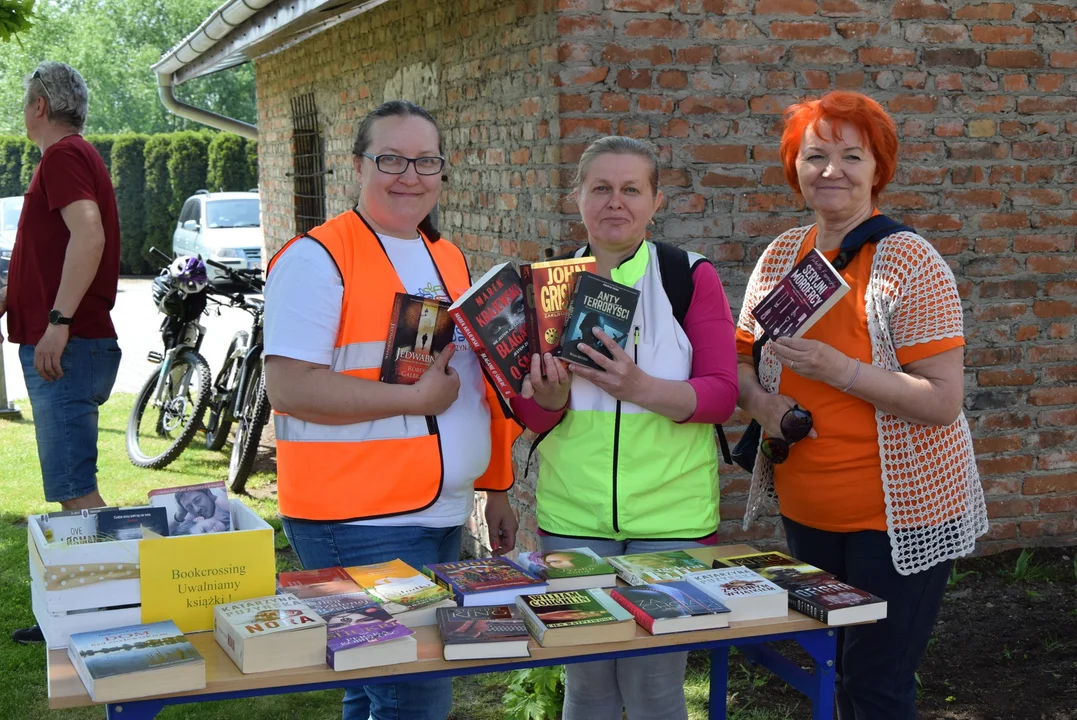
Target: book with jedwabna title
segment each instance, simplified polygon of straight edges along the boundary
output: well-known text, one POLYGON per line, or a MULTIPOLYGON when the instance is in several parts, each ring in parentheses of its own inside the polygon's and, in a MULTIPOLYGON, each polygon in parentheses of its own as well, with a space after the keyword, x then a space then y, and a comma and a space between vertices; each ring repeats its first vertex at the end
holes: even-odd
POLYGON ((389 321, 389 333, 386 341, 380 378, 382 382, 398 384, 414 384, 446 346, 453 341, 454 325, 448 313, 449 303, 429 298, 397 292, 389 321))
POLYGON ((530 363, 529 340, 525 319, 525 299, 519 275, 509 263, 501 263, 490 270, 451 305, 448 312, 486 368, 487 372, 504 398, 509 399, 519 394, 524 376, 528 371, 530 363))
POLYGON ((580 343, 585 344, 612 359, 612 354, 594 334, 594 330, 600 329, 624 350, 629 340, 635 308, 640 294, 638 290, 617 283, 590 272, 581 272, 576 275, 575 286, 561 343, 560 356, 568 361, 595 368, 599 366, 579 348, 580 343))
POLYGON ((531 354, 558 353, 574 284, 574 275, 581 271, 594 271, 596 264, 595 257, 587 257, 559 259, 520 265, 520 274, 525 300, 526 322, 531 354))
POLYGON ((813 248, 790 271, 751 311, 754 318, 770 338, 789 337, 799 338, 848 292, 849 286, 843 278, 817 249, 813 248))
POLYGON ((543 647, 585 644, 629 640, 635 636, 635 624, 630 613, 622 607, 603 589, 580 590, 534 595, 521 595, 515 601, 530 632, 543 647))

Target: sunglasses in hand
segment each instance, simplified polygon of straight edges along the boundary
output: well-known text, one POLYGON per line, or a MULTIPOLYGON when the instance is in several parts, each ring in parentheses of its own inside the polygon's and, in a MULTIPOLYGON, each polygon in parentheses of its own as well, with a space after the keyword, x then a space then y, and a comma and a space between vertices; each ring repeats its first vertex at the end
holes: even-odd
POLYGON ((782 464, 788 457, 791 444, 804 439, 811 432, 813 425, 813 419, 810 411, 795 405, 783 415, 780 425, 782 437, 767 437, 763 439, 760 448, 763 454, 775 464, 782 464))

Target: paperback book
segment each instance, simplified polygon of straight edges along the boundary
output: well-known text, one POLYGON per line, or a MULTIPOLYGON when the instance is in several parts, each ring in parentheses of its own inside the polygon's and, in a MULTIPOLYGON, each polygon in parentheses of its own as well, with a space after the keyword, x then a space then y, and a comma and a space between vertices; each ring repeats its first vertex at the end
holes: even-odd
POLYGON ((280 572, 278 578, 278 587, 280 592, 290 593, 301 599, 314 598, 360 592, 360 588, 344 568, 338 566, 329 568, 287 572, 280 572))
POLYGON ((510 263, 501 263, 490 270, 450 306, 448 312, 484 365, 488 374, 504 398, 508 399, 519 394, 524 376, 528 371, 530 363, 529 340, 525 319, 525 302, 520 277, 510 263))
POLYGON ((103 703, 201 689, 206 685, 205 661, 171 620, 149 624, 125 626, 113 629, 71 634, 68 647, 68 656, 94 702, 103 703))
POLYGON ((511 604, 519 594, 545 593, 547 584, 538 577, 526 571, 505 557, 491 557, 430 565, 423 569, 435 582, 451 593, 460 606, 511 604))
POLYGON ((388 337, 386 341, 380 378, 382 382, 398 384, 414 384, 442 351, 453 341, 454 325, 448 313, 449 303, 435 299, 397 293, 391 313, 388 337))
POLYGON ((679 580, 689 573, 707 569, 707 565, 682 550, 669 551, 609 557, 606 561, 615 568, 619 577, 630 585, 643 585, 651 583, 679 580))
POLYGON ((698 587, 686 581, 672 581, 664 583, 658 583, 612 589, 609 595, 632 614, 638 624, 653 635, 698 630, 714 629, 728 627, 729 608, 716 598, 698 587))
POLYGON ((291 594, 288 593, 218 605, 214 609, 214 635, 217 642, 244 674, 320 664, 325 661, 327 644, 326 622, 308 605, 291 594))
POLYGON ((507 605, 490 606, 438 608, 437 613, 437 622, 443 645, 443 656, 445 660, 463 660, 520 657, 528 657, 530 653, 528 648, 529 632, 516 607, 507 605))
POLYGON ((737 622, 777 617, 785 617, 788 613, 788 597, 786 591, 752 570, 744 567, 723 567, 689 574, 684 579, 689 583, 703 590, 717 598, 730 609, 729 622, 737 622))
POLYGON ((581 271, 594 271, 596 267, 595 257, 586 257, 561 259, 520 265, 520 273, 525 299, 525 313, 531 354, 556 354, 559 350, 561 338, 565 325, 569 303, 574 285, 574 275, 581 271))
POLYGON ((521 595, 515 601, 528 630, 542 647, 554 647, 612 642, 631 640, 635 635, 635 623, 631 614, 617 603, 604 589, 587 589, 581 590, 533 595, 521 595))
POLYGON ((798 565, 803 563, 798 560, 780 552, 772 551, 770 552, 753 553, 742 555, 721 557, 714 560, 712 564, 713 568, 732 567, 744 567, 753 569, 785 565, 798 565))
POLYGON ((850 286, 817 249, 813 248, 790 271, 752 310, 753 317, 770 338, 789 337, 799 338, 848 292, 850 286))
POLYGON ((367 593, 359 591, 348 594, 327 596, 306 599, 306 604, 326 622, 327 637, 325 658, 328 665, 335 670, 347 670, 412 661, 417 658, 417 646, 411 629, 399 623, 367 593))
POLYGON ((96 513, 103 509, 84 509, 73 511, 62 511, 39 515, 38 520, 47 544, 61 546, 71 546, 98 542, 96 513))
POLYGON ((346 572, 361 587, 374 598, 399 622, 409 627, 415 627, 434 624, 436 607, 456 607, 456 602, 451 593, 414 568, 399 559, 386 562, 346 568, 346 572))
POLYGON ((846 583, 827 573, 817 573, 795 581, 787 586, 790 608, 828 625, 844 625, 885 619, 887 612, 887 602, 880 598, 846 583))
POLYGON ((546 580, 549 592, 555 592, 587 588, 612 587, 616 586, 616 571, 611 565, 588 548, 582 547, 556 551, 522 553, 517 560, 520 566, 535 575, 546 580))
POLYGON ((623 349, 626 347, 639 294, 638 290, 617 283, 590 272, 578 272, 575 278, 575 285, 561 342, 560 356, 567 361, 595 368, 600 367, 579 348, 580 343, 586 344, 612 360, 612 352, 593 334, 596 329, 601 330, 623 349))
POLYGON ((223 480, 194 485, 150 490, 149 495, 150 505, 154 507, 163 507, 167 511, 168 536, 203 534, 228 531, 232 529, 231 507, 223 480))
POLYGON ((98 541, 116 541, 139 540, 144 537, 144 529, 160 536, 169 536, 168 513, 164 507, 154 507, 113 508, 100 509, 96 514, 98 541))

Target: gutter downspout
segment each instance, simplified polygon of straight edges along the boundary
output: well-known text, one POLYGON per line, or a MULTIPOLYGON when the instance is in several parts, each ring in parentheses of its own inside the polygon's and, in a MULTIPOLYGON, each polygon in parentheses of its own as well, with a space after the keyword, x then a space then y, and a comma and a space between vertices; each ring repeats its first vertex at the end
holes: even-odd
POLYGON ((224 131, 234 133, 252 140, 258 141, 258 126, 244 122, 185 103, 176 98, 173 91, 173 74, 157 74, 159 94, 162 103, 166 109, 178 116, 224 131))

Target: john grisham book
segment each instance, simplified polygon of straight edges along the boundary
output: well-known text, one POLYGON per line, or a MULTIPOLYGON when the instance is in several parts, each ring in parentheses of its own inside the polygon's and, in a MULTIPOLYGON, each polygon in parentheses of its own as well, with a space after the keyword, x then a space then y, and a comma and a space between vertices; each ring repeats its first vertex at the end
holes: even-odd
POLYGON ((753 317, 771 338, 788 337, 799 338, 848 292, 849 286, 841 276, 819 251, 813 248, 752 310, 753 317))
POLYGON ((546 261, 520 265, 520 273, 525 299, 526 322, 531 354, 557 354, 565 325, 576 273, 582 271, 593 271, 596 267, 595 257, 582 257, 546 261))
POLYGON ((561 357, 568 361, 595 368, 599 367, 577 346, 583 342, 611 359, 613 354, 594 336, 594 330, 599 329, 603 331, 623 349, 626 345, 639 295, 639 291, 604 278, 596 274, 584 271, 577 274, 575 285, 561 346, 561 357))
POLYGON ((453 341, 454 325, 448 313, 449 304, 436 299, 397 293, 391 314, 389 332, 385 347, 380 380, 387 383, 402 384, 414 384, 446 346, 453 341))
POLYGON ((487 372, 504 398, 508 399, 519 394, 524 376, 530 365, 529 342, 525 320, 525 302, 520 277, 510 263, 503 263, 494 267, 450 306, 449 313, 485 367, 487 372))

